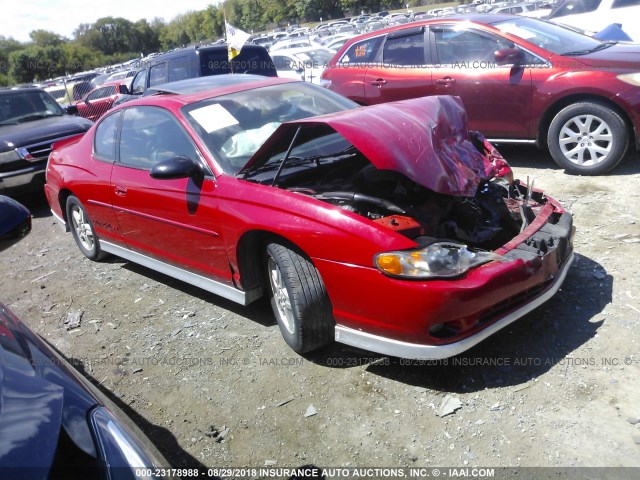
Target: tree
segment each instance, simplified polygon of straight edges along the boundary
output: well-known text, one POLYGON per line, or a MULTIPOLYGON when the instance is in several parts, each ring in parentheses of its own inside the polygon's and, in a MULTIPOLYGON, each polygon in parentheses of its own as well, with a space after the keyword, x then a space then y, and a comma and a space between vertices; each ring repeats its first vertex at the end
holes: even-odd
POLYGON ((43 29, 31 31, 29 35, 33 43, 37 46, 45 47, 50 46, 59 46, 62 44, 67 42, 67 39, 60 35, 43 29))
POLYGON ((25 46, 11 37, 8 38, 0 34, 0 85, 4 86, 12 84, 9 74, 9 68, 10 66, 9 55, 13 52, 21 49, 25 46))
POLYGON ((65 72, 65 57, 64 50, 60 47, 55 47, 51 46, 43 47, 33 45, 13 52, 9 56, 9 61, 10 65, 9 72, 11 76, 16 81, 20 83, 26 83, 43 80, 64 74, 65 72))
POLYGON ((158 19, 154 19, 154 25, 149 24, 146 19, 142 19, 134 23, 136 43, 129 51, 145 53, 148 54, 156 51, 160 48, 159 29, 155 26, 164 25, 163 22, 158 19))

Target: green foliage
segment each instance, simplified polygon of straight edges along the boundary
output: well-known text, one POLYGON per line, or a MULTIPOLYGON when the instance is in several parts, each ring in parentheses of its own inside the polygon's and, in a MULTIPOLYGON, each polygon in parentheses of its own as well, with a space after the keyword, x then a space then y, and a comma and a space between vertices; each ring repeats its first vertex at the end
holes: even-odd
POLYGON ((29 35, 32 41, 35 45, 43 47, 50 46, 59 46, 67 41, 64 37, 56 33, 40 29, 32 31, 29 35))
POLYGON ((12 78, 19 83, 27 83, 46 79, 61 75, 65 73, 65 56, 63 48, 56 46, 48 46, 44 47, 33 45, 26 48, 9 53, 9 72, 12 78))
POLYGON ((225 0, 217 5, 211 4, 204 10, 186 12, 167 23, 156 17, 150 22, 144 19, 134 22, 118 17, 104 17, 91 24, 80 24, 74 32, 73 39, 67 39, 56 33, 44 30, 35 30, 30 33, 31 42, 23 43, 0 35, 0 85, 31 82, 88 70, 98 67, 122 62, 155 52, 188 45, 209 43, 224 36, 224 18, 233 25, 247 32, 257 32, 291 24, 324 21, 362 13, 375 13, 381 10, 404 9, 408 3, 410 8, 426 5, 431 6, 441 0, 225 0))

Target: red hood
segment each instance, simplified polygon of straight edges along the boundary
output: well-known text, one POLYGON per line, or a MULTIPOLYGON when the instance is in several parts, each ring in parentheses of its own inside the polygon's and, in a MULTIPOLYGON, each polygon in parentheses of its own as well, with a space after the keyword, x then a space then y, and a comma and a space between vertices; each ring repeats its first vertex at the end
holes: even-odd
POLYGON ((448 96, 431 96, 358 108, 282 124, 253 156, 243 171, 254 170, 270 157, 269 152, 285 136, 291 138, 298 127, 327 125, 347 139, 379 169, 396 171, 425 187, 439 193, 460 196, 474 196, 480 181, 495 176, 498 171, 488 158, 482 155, 472 143, 467 126, 466 114, 460 98, 448 96))
POLYGON ((573 56, 571 58, 591 67, 604 69, 605 71, 615 69, 627 69, 631 71, 638 71, 640 66, 640 45, 625 43, 620 43, 585 55, 573 56))

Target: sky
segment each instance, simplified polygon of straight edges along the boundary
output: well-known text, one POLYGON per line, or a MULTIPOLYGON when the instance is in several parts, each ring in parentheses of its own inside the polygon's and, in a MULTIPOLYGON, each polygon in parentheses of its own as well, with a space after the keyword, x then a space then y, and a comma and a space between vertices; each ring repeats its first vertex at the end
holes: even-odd
POLYGON ((163 18, 165 22, 169 22, 177 16, 186 12, 205 9, 208 5, 218 3, 213 0, 101 0, 97 2, 90 0, 7 0, 2 2, 2 11, 0 15, 0 35, 11 37, 21 42, 30 41, 29 33, 34 30, 42 29, 56 33, 71 39, 74 30, 82 23, 94 23, 97 19, 108 16, 125 18, 134 22, 145 17, 149 22, 156 17, 163 18))

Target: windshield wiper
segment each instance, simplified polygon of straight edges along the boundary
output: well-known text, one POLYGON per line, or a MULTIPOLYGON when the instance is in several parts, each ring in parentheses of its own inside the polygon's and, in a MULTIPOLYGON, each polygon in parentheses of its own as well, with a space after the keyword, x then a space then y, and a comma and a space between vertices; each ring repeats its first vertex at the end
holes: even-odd
POLYGON ((563 53, 560 55, 567 56, 575 56, 586 55, 598 51, 608 48, 619 43, 616 41, 608 41, 602 43, 591 49, 577 50, 563 53))

